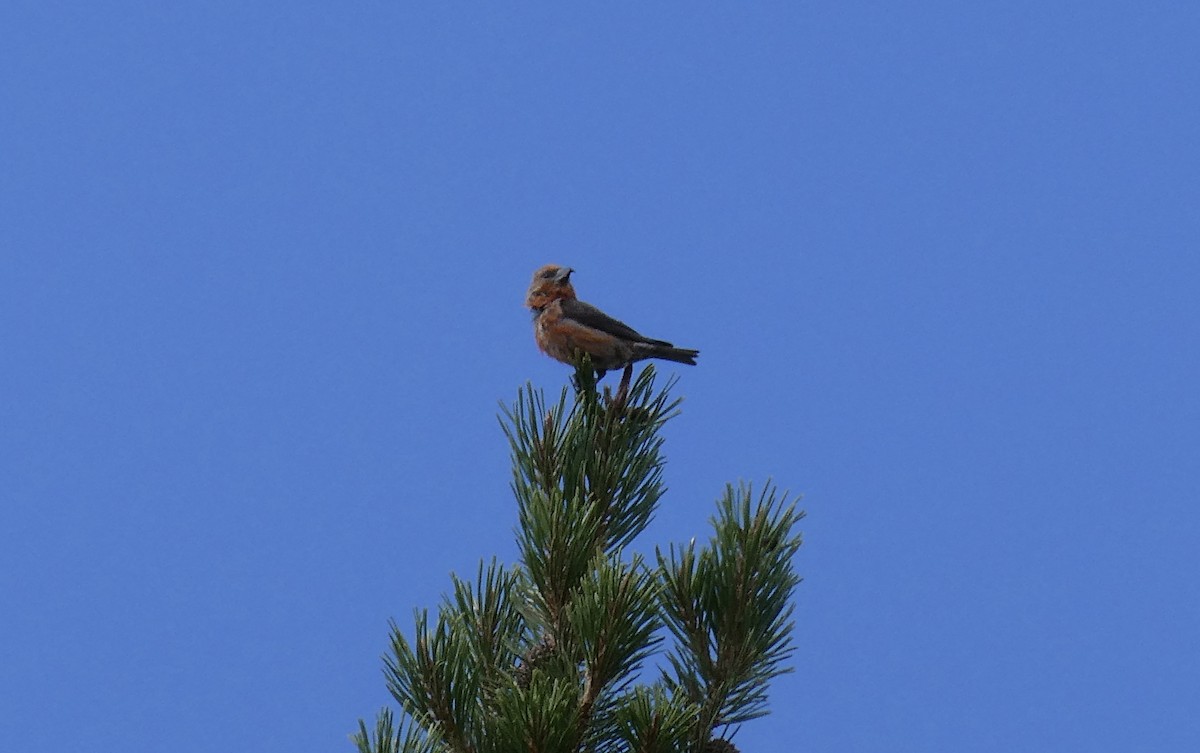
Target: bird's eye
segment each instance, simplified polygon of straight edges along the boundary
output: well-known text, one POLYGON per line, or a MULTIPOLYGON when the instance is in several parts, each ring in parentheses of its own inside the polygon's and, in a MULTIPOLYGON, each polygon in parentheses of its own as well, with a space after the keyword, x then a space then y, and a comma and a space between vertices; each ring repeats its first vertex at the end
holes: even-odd
POLYGON ((551 279, 555 277, 557 270, 552 268, 543 271, 540 275, 541 278, 546 279, 551 279))

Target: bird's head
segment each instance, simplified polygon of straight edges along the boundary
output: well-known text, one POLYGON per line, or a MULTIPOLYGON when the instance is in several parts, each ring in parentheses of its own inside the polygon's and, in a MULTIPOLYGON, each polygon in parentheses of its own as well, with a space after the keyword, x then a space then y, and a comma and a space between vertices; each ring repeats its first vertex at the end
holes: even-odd
POLYGON ((554 300, 565 299, 574 299, 576 295, 569 279, 574 270, 570 268, 552 264, 541 267, 535 272, 525 300, 525 305, 532 309, 541 309, 554 300))

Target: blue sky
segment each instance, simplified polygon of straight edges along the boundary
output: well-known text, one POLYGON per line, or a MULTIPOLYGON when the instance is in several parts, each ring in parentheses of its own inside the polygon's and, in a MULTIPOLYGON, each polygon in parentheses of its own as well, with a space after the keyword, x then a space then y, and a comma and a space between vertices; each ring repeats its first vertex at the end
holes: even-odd
POLYGON ((724 482, 769 479, 804 496, 806 544, 798 558, 796 672, 775 682, 771 715, 742 728, 743 751, 1179 751, 1200 749, 1200 595, 1196 490, 1200 475, 1200 11, 1194 3, 1002 2, 658 4, 98 3, 9 1, 0 10, 0 510, 0 739, 9 750, 348 751, 347 733, 389 700, 380 670, 389 620, 436 603, 452 572, 472 573, 481 557, 515 558, 509 464, 496 412, 528 380, 557 394, 568 370, 536 352, 522 296, 533 268, 551 262, 574 266, 580 295, 650 335, 702 350, 697 368, 673 366, 685 412, 666 429, 668 495, 639 549, 704 535, 724 482))

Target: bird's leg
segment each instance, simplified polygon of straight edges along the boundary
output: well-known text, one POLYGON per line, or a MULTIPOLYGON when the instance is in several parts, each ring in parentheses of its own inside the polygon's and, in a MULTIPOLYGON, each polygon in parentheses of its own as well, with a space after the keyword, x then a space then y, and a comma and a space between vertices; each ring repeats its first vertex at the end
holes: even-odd
POLYGON ((589 390, 596 392, 598 388, 598 383, 605 373, 603 370, 593 370, 588 363, 585 361, 576 366, 576 371, 570 378, 571 383, 576 393, 579 394, 589 390))
POLYGON ((623 405, 627 396, 633 371, 633 364, 630 363, 625 366, 615 400, 618 404, 623 405))

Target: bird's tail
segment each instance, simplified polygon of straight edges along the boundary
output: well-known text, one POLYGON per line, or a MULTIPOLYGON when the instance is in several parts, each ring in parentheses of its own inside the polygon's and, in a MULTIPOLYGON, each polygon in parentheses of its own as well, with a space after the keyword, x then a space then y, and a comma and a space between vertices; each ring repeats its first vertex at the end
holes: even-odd
POLYGON ((681 348, 677 348, 672 346, 661 345, 654 347, 650 357, 673 361, 689 365, 696 365, 696 358, 699 354, 699 350, 681 348))

